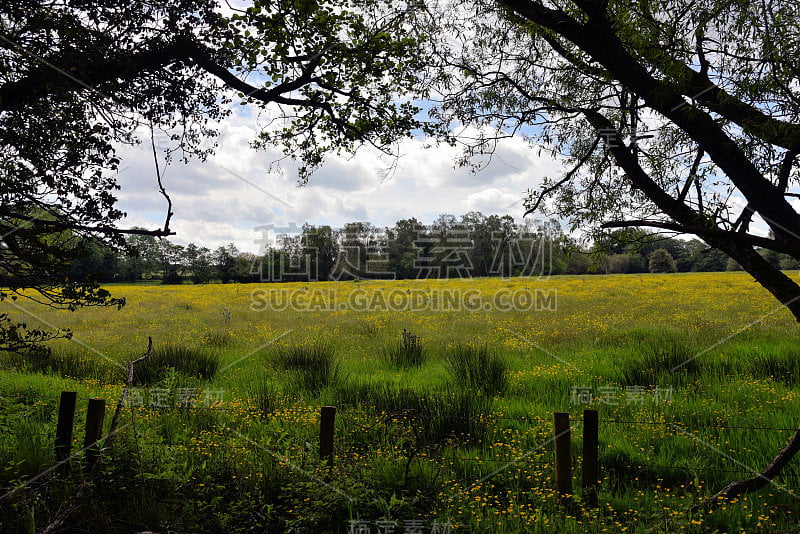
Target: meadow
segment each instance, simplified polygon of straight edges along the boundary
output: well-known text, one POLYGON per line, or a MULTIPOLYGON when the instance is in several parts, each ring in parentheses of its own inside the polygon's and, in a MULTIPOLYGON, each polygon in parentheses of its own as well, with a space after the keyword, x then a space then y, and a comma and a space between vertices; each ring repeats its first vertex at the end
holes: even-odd
POLYGON ((157 286, 113 285, 112 294, 128 299, 122 310, 99 309, 59 312, 21 301, 0 311, 28 314, 28 323, 71 328, 74 338, 54 343, 51 355, 34 360, 7 354, 0 357, 0 529, 4 532, 35 532, 47 525, 83 481, 78 467, 71 476, 32 478, 53 464, 53 434, 60 390, 79 392, 74 450, 80 449, 87 398, 104 397, 112 411, 122 391, 125 363, 142 355, 152 335, 155 351, 137 367, 131 399, 122 413, 119 435, 64 523, 71 529, 96 532, 554 532, 791 532, 798 530, 800 459, 791 463, 771 486, 707 512, 690 512, 690 507, 734 480, 751 477, 779 452, 800 422, 800 349, 797 322, 769 294, 744 273, 691 273, 530 278, 157 286), (575 470, 576 506, 561 507, 555 492, 553 462, 553 411, 571 413, 573 454, 579 467, 583 409, 599 410, 601 481, 598 508, 580 506, 580 470, 575 470), (319 411, 325 405, 337 406, 335 458, 333 468, 318 459, 319 411), (402 308, 414 296, 428 302, 453 294, 469 296, 468 302, 402 308), (533 295, 532 301, 497 300, 498 296, 533 295))

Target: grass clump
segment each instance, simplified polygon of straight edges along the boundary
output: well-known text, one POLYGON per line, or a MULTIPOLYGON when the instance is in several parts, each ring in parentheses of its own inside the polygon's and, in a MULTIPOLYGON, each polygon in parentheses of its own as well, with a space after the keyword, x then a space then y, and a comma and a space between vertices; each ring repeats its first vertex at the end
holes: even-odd
POLYGON ((231 344, 233 340, 231 334, 227 331, 211 331, 206 333, 202 336, 203 342, 207 345, 211 347, 219 348, 224 347, 231 344))
POLYGON ((399 387, 393 382, 375 381, 359 379, 350 379, 339 382, 334 393, 333 402, 338 405, 367 409, 379 413, 400 414, 417 408, 419 404, 420 394, 412 389, 405 387, 399 387))
POLYGON ((491 398, 468 390, 460 390, 449 389, 424 398, 424 402, 418 408, 416 421, 418 432, 417 439, 422 442, 438 442, 446 438, 458 438, 468 441, 480 442, 486 435, 488 427, 488 417, 491 412, 492 403, 491 398))
POLYGON ((425 353, 419 337, 415 335, 403 328, 401 341, 396 345, 388 349, 384 349, 384 358, 392 365, 399 368, 408 368, 421 366, 425 360, 425 353))
POLYGON ((651 340, 642 344, 628 356, 619 359, 615 362, 620 380, 623 385, 654 386, 662 382, 671 384, 676 382, 680 383, 688 376, 695 376, 701 371, 697 358, 698 352, 695 346, 686 339, 679 336, 670 336, 651 340))
POLYGON ((745 364, 745 367, 752 376, 769 378, 773 380, 782 382, 786 385, 790 387, 800 382, 800 354, 798 354, 796 349, 785 351, 773 349, 767 349, 756 352, 750 361, 745 364))
POLYGON ((254 404, 259 413, 264 419, 268 419, 271 415, 279 406, 280 391, 267 379, 262 379, 251 386, 249 391, 254 404))
POLYGON ((390 414, 391 418, 403 421, 410 426, 418 446, 431 446, 453 438, 469 441, 479 441, 485 437, 488 427, 488 420, 492 405, 492 399, 470 389, 449 387, 421 392, 389 382, 353 382, 347 381, 337 386, 335 399, 338 404, 363 408, 384 416, 390 414))
POLYGON ((727 355, 724 360, 716 363, 715 368, 720 375, 734 375, 738 374, 755 378, 765 378, 782 383, 788 387, 793 387, 800 383, 800 348, 787 342, 757 346, 749 344, 736 348, 727 355))
POLYGON ((459 385, 468 388, 476 388, 489 397, 501 394, 506 390, 508 383, 507 371, 508 367, 506 360, 499 354, 491 350, 485 345, 478 347, 466 345, 458 345, 447 353, 446 358, 447 365, 459 385))
POLYGON ((213 378, 219 368, 220 362, 218 355, 200 349, 179 345, 168 345, 154 348, 153 352, 144 360, 135 365, 134 372, 134 384, 152 384, 162 380, 167 376, 169 369, 174 369, 178 374, 188 377, 200 378, 206 380, 213 378))
POLYGON ((309 346, 299 345, 281 349, 276 354, 275 361, 283 369, 289 371, 293 374, 291 382, 302 390, 317 394, 323 389, 337 382, 339 378, 339 366, 335 352, 329 345, 313 345, 309 346))
POLYGON ((28 354, 10 352, 0 355, 0 369, 13 369, 23 372, 48 374, 79 379, 95 379, 105 382, 114 382, 124 378, 124 371, 110 360, 82 349, 76 350, 69 347, 55 347, 38 351, 28 354))

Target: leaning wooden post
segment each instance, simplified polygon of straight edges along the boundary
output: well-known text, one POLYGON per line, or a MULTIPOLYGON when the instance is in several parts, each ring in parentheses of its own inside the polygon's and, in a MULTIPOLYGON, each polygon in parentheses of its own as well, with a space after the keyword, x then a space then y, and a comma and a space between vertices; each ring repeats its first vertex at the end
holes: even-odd
POLYGON ((562 505, 570 505, 572 502, 572 466, 571 437, 569 417, 569 413, 563 412, 554 412, 555 439, 556 485, 557 492, 559 496, 559 500, 562 505))
POLYGON ((77 396, 77 392, 71 391, 61 391, 55 440, 55 451, 56 461, 64 463, 58 467, 58 473, 65 474, 69 472, 69 462, 73 433, 74 418, 77 396))
POLYGON ((99 441, 102 437, 103 424, 105 411, 105 400, 98 398, 89 399, 86 420, 84 446, 87 472, 94 468, 99 454, 99 441))
POLYGON ((582 481, 582 501, 587 508, 596 508, 598 505, 598 487, 600 478, 599 467, 599 419, 597 410, 584 410, 583 421, 583 448, 582 481))
POLYGON ((127 379, 121 395, 114 412, 109 429, 107 437, 104 444, 106 448, 110 448, 115 436, 122 408, 130 393, 130 390, 134 380, 134 368, 136 364, 141 362, 151 355, 153 348, 153 341, 151 335, 148 339, 148 348, 145 354, 141 357, 133 361, 129 362, 127 379))
POLYGON ((324 406, 321 410, 320 439, 320 445, 319 449, 320 459, 327 461, 328 466, 333 466, 334 462, 334 433, 336 408, 332 406, 324 406))

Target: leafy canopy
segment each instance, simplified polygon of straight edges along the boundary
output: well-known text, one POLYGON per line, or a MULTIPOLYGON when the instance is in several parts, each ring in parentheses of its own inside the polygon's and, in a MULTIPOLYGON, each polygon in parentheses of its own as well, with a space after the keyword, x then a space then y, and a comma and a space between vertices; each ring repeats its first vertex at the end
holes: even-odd
POLYGON ((651 227, 661 232, 693 234, 732 257, 800 319, 800 287, 757 253, 757 246, 800 258, 800 217, 792 202, 799 194, 797 156, 800 149, 800 99, 797 92, 800 72, 795 59, 800 51, 800 7, 796 2, 721 0, 698 3, 688 0, 552 0, 481 0, 466 2, 456 1, 429 8, 425 20, 435 31, 429 44, 437 59, 428 79, 442 96, 435 115, 449 125, 469 126, 474 135, 460 137, 466 160, 491 154, 500 140, 517 134, 556 156, 563 164, 560 174, 540 177, 541 185, 527 194, 527 212, 539 211, 567 218, 575 228, 651 227), (755 219, 770 228, 769 238, 750 230, 755 219))
MULTIPOLYGON (((0 193, 0 272, 4 288, 0 301, 21 295, 53 306, 71 309, 87 305, 123 305, 89 280, 69 280, 64 276, 72 259, 88 253, 86 243, 94 241, 124 246, 124 234, 169 236, 172 205, 157 168, 152 179, 165 198, 165 222, 160 230, 120 229, 117 223, 126 215, 115 207, 120 161, 115 152, 118 145, 151 142, 156 160, 155 135, 167 137, 166 159, 205 158, 214 150, 215 126, 238 103, 256 107, 264 120, 257 146, 282 145, 287 156, 301 160, 300 177, 304 181, 329 152, 352 151, 366 143, 388 152, 395 141, 419 126, 416 107, 398 97, 409 90, 423 61, 405 4, 370 0, 255 0, 243 8, 225 7, 212 0, 157 0, 150 2, 114 0, 42 0, 22 3, 6 2, 0 6, 0 193)), ((26 341, 25 326, 0 315, 0 349, 18 349, 44 339, 40 334, 26 341)))

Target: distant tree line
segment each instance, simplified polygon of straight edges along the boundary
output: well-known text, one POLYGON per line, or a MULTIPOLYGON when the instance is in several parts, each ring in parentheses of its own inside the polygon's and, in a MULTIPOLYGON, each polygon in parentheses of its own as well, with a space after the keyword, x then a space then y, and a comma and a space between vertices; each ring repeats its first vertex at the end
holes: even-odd
MULTIPOLYGON (((659 237, 637 228, 616 230, 598 237, 590 249, 590 254, 582 261, 587 273, 697 272, 739 271, 741 267, 723 252, 713 249, 698 239, 685 240, 669 237, 659 237), (595 263, 591 262, 590 257, 594 257, 595 263)), ((797 260, 787 255, 760 248, 759 253, 772 264, 782 270, 800 269, 797 260)))
MULTIPOLYGON (((223 282, 296 281, 369 279, 458 278, 494 276, 535 276, 557 274, 594 274, 741 270, 739 266, 725 254, 699 241, 653 236, 640 229, 623 229, 597 236, 591 246, 585 248, 563 232, 556 221, 516 223, 512 217, 470 212, 458 218, 452 215, 441 215, 429 226, 413 218, 400 220, 392 227, 380 228, 368 222, 352 222, 339 229, 308 224, 291 228, 264 228, 262 251, 258 254, 239 251, 234 244, 212 249, 192 243, 182 246, 163 238, 143 235, 130 236, 124 251, 93 243, 86 244, 86 254, 73 262, 69 274, 72 280, 95 280, 102 283, 158 280, 166 284, 223 282)), ((785 255, 762 250, 765 258, 781 269, 798 269, 797 261, 785 255)))

